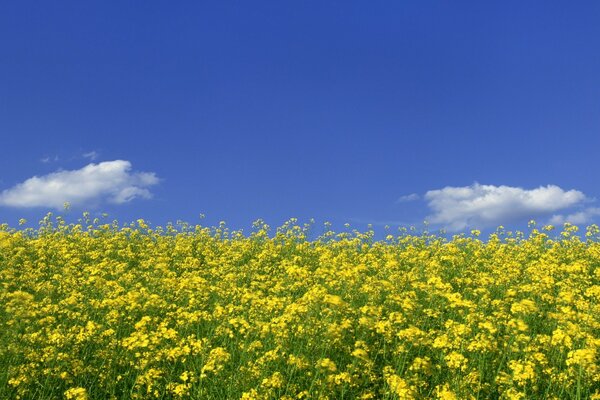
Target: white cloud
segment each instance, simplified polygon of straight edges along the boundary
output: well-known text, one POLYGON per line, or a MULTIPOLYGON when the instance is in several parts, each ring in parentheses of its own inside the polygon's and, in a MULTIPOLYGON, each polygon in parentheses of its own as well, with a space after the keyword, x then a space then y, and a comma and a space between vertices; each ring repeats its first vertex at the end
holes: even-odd
POLYGON ((567 215, 553 215, 549 221, 550 224, 555 225, 561 225, 567 222, 573 224, 578 225, 590 223, 592 219, 596 216, 600 216, 600 208, 596 207, 591 207, 579 212, 574 213, 567 215))
POLYGON ((151 194, 148 188, 157 184, 159 180, 154 173, 131 171, 131 162, 123 160, 115 160, 96 164, 92 163, 80 169, 54 172, 40 177, 35 176, 0 193, 0 205, 4 206, 25 208, 34 207, 44 207, 62 209, 65 202, 69 202, 73 206, 94 206, 104 201, 116 204, 126 203, 136 198, 150 198, 151 194))
POLYGON ((411 193, 413 194, 404 195, 398 198, 396 202, 397 203, 401 203, 415 201, 419 199, 421 197, 416 193, 411 193))
POLYGON ((89 159, 90 161, 94 161, 98 158, 99 154, 95 151, 92 151, 82 154, 82 157, 85 158, 89 159))
POLYGON ((48 156, 46 156, 42 158, 39 160, 43 163, 49 163, 53 161, 55 162, 59 160, 59 157, 57 156, 52 157, 48 156))
POLYGON ((476 183, 470 186, 460 187, 446 187, 442 189, 429 191, 424 195, 433 214, 427 218, 432 223, 441 225, 450 231, 457 231, 471 227, 479 228, 496 226, 520 219, 528 219, 550 214, 576 205, 586 200, 586 196, 582 192, 575 190, 566 191, 555 185, 550 185, 529 190, 517 187, 486 185, 476 183))

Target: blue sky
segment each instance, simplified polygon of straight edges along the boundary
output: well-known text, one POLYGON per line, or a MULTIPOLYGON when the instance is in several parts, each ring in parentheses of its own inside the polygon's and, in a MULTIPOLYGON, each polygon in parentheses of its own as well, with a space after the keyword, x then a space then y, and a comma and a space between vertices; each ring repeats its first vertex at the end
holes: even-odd
POLYGON ((246 228, 259 217, 276 226, 291 217, 357 225, 418 225, 428 218, 434 226, 459 231, 476 227, 520 226, 532 216, 541 222, 572 220, 583 225, 600 220, 597 177, 600 140, 600 2, 391 2, 376 1, 132 2, 18 2, 0 3, 0 220, 15 225, 20 216, 36 221, 66 199, 73 202, 72 215, 87 210, 127 221, 143 217, 158 225, 181 219, 196 223, 201 212, 207 225, 226 220, 231 227, 246 228))

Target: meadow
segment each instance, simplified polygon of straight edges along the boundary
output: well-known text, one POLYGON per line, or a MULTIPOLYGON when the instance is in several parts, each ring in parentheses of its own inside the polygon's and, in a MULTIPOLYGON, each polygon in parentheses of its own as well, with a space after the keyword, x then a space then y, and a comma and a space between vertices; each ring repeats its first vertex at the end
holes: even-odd
POLYGON ((182 223, 152 228, 142 220, 126 225, 90 220, 88 214, 78 223, 67 223, 60 217, 46 216, 37 228, 21 229, 0 225, 0 399, 518 399, 600 399, 600 230, 594 225, 579 233, 574 225, 532 227, 529 233, 498 231, 482 240, 477 231, 448 238, 431 234, 398 233, 376 241, 373 231, 326 232, 312 238, 310 224, 300 224, 294 219, 273 230, 259 220, 250 234, 230 230, 223 224, 212 228, 182 223))

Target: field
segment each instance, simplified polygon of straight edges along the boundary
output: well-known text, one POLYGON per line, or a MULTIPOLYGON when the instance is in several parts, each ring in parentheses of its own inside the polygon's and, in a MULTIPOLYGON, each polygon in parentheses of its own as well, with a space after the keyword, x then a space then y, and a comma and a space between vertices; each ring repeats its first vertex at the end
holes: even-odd
POLYGON ((402 233, 375 241, 373 232, 326 232, 313 239, 310 226, 291 221, 273 231, 259 220, 250 235, 220 227, 181 225, 151 228, 142 220, 128 226, 85 220, 73 225, 48 215, 36 230, 0 227, 0 399, 9 399, 459 399, 600 399, 600 244, 598 227, 592 226, 579 237, 574 226, 566 225, 560 233, 546 225, 526 234, 498 232, 481 241, 476 232, 447 239, 434 235, 402 233))

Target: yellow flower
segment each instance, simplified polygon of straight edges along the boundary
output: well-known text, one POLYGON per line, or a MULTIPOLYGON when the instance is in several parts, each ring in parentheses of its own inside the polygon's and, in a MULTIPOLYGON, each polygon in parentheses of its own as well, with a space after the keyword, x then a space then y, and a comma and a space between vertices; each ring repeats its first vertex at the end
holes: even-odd
POLYGON ((229 353, 225 349, 221 347, 216 348, 211 350, 207 361, 201 370, 201 377, 206 378, 208 373, 217 373, 222 370, 231 357, 229 353))
POLYGON ((79 224, 68 224, 61 218, 44 217, 38 230, 0 225, 0 324, 3 330, 3 352, 12 360, 0 398, 31 399, 44 392, 48 398, 82 399, 89 397, 113 399, 126 387, 132 399, 208 397, 216 393, 231 393, 231 387, 245 399, 372 398, 505 399, 546 398, 556 400, 561 392, 546 394, 549 379, 566 394, 578 392, 593 399, 600 397, 595 385, 600 379, 598 320, 600 313, 600 268, 600 227, 589 227, 587 237, 576 236, 574 227, 566 225, 563 237, 551 238, 545 229, 532 229, 530 235, 500 229, 486 241, 476 232, 447 239, 404 229, 400 236, 377 241, 374 232, 327 232, 312 241, 309 228, 291 220, 273 232, 260 220, 251 234, 230 230, 224 223, 211 228, 180 223, 152 228, 143 220, 124 225, 95 221, 86 213, 79 224), (94 391, 85 392, 90 375, 95 377, 94 391))
POLYGON ((333 372, 337 371, 337 367, 335 363, 331 360, 328 358, 322 358, 324 359, 320 359, 317 363, 317 366, 322 369, 329 372, 333 372))
POLYGON ((513 376, 514 381, 521 385, 525 385, 529 381, 533 381, 536 375, 534 367, 535 368, 534 364, 529 361, 522 362, 516 360, 512 360, 508 363, 508 367, 512 370, 513 376))
POLYGON ((276 371, 268 378, 263 379, 262 384, 262 386, 269 388, 275 389, 280 388, 282 387, 284 383, 284 379, 282 374, 280 372, 276 371))
POLYGON ((467 368, 467 358, 461 354, 457 352, 452 352, 445 356, 444 359, 449 368, 455 370, 465 371, 467 368))
POLYGON ((415 392, 406 381, 399 376, 394 373, 390 367, 385 367, 384 372, 385 380, 391 392, 396 395, 398 399, 405 400, 411 400, 415 398, 415 392))
POLYGON ((257 389, 250 389, 252 390, 242 393, 241 400, 258 400, 261 398, 256 390, 257 389))
POLYGON ((577 366, 581 368, 589 373, 596 373, 598 370, 598 364, 596 361, 596 348, 585 348, 571 351, 568 353, 566 362, 567 366, 577 366))
POLYGON ((87 390, 85 388, 79 387, 75 387, 77 388, 71 388, 64 392, 64 397, 65 395, 66 400, 87 400, 88 398, 87 390))
POLYGON ((531 300, 527 299, 524 299, 519 302, 513 303, 511 307, 511 312, 514 314, 521 313, 525 314, 529 314, 537 311, 537 306, 535 302, 531 300))
POLYGON ((455 394, 450 388, 448 383, 444 383, 446 384, 436 386, 436 398, 442 400, 458 400, 458 398, 455 394))

